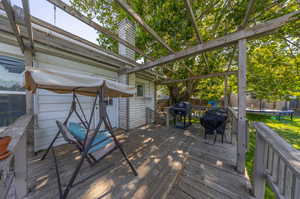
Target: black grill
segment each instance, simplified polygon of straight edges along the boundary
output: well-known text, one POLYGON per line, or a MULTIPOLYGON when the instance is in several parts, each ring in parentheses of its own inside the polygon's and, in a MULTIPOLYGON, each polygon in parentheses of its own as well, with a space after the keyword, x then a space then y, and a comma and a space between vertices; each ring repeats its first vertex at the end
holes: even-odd
POLYGON ((179 102, 170 108, 170 112, 172 115, 174 119, 174 127, 178 128, 182 128, 184 129, 191 125, 191 115, 192 107, 190 103, 188 102, 179 102), (186 120, 188 116, 189 121, 190 122, 186 123, 186 120))
POLYGON ((204 114, 200 119, 201 126, 202 125, 205 129, 205 137, 206 139, 207 135, 215 135, 214 144, 216 141, 216 139, 218 134, 222 135, 222 142, 223 144, 225 130, 227 117, 227 113, 225 109, 218 108, 220 109, 213 109, 206 112, 204 114))

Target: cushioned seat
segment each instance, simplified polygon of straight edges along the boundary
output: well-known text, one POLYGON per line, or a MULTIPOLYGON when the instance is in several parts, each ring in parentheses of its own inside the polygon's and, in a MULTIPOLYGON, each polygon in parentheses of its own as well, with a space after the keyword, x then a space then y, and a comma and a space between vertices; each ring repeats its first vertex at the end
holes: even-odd
MULTIPOLYGON (((113 140, 110 136, 110 135, 109 131, 102 131, 97 134, 92 144, 93 148, 92 146, 89 150, 89 153, 92 153, 97 151, 103 148, 109 144, 113 142, 113 140), (103 141, 104 140, 106 141, 103 141)), ((79 123, 74 122, 70 122, 68 126, 68 129, 73 136, 77 139, 81 141, 84 141, 86 134, 86 129, 82 127, 79 123)))

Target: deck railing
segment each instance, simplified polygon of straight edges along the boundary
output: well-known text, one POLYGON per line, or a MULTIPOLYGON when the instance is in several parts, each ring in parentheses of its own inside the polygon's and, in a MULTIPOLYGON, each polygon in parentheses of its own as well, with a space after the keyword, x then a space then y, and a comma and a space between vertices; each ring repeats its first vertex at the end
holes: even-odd
POLYGON ((230 136, 231 144, 233 141, 233 137, 237 135, 238 123, 238 116, 237 112, 230 107, 228 109, 228 114, 227 127, 228 129, 226 137, 230 136))
POLYGON ((152 109, 148 107, 145 108, 146 114, 146 124, 152 124, 155 120, 155 111, 152 109))
POLYGON ((0 160, 0 199, 15 198, 23 198, 27 193, 27 135, 33 130, 32 115, 24 115, 19 118, 12 124, 3 131, 0 136, 11 136, 12 140, 8 148, 8 150, 13 154, 5 160, 0 160))
POLYGON ((259 199, 264 198, 265 190, 265 183, 267 182, 270 186, 275 194, 277 198, 284 199, 300 199, 300 151, 295 149, 283 139, 279 135, 264 124, 262 123, 253 123, 256 130, 256 145, 255 158, 253 180, 254 183, 253 190, 255 197, 259 199))
MULTIPOLYGON (((236 138, 236 142, 238 142, 238 135, 237 137, 238 131, 238 112, 231 107, 229 107, 228 110, 228 123, 227 128, 229 128, 229 130, 228 130, 231 141, 231 144, 233 141, 234 136, 236 138)), ((248 147, 249 133, 248 129, 249 125, 249 121, 247 119, 246 121, 246 127, 247 129, 246 133, 247 133, 245 137, 246 141, 245 139, 246 146, 245 147, 245 152, 247 151, 248 147)))

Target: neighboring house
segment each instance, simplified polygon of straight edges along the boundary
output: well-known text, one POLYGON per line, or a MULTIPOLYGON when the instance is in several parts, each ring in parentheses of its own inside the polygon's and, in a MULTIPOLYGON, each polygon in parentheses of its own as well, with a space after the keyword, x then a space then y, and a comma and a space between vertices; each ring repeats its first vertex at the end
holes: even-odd
MULTIPOLYGON (((154 76, 149 72, 140 72, 135 74, 123 75, 118 74, 119 69, 125 66, 131 67, 120 56, 109 54, 96 48, 91 45, 84 44, 77 40, 65 36, 34 24, 34 28, 38 30, 45 38, 40 37, 44 42, 35 41, 35 53, 33 66, 48 69, 53 69, 93 75, 133 85, 137 87, 137 96, 127 99, 107 99, 108 105, 108 114, 113 126, 128 129, 135 128, 146 124, 146 108, 154 109, 155 100, 154 95, 154 76), (72 52, 65 49, 73 48, 77 49, 72 52)), ((15 77, 15 81, 8 86, 8 82, 0 81, 0 97, 1 118, 9 116, 9 111, 15 111, 1 108, 1 103, 5 103, 23 114, 25 113, 25 91, 21 89, 17 91, 13 85, 19 85, 20 77, 20 70, 24 72, 24 56, 19 47, 15 37, 12 33, 10 27, 8 20, 4 18, 0 18, 0 69, 1 75, 0 79, 4 79, 2 74, 10 75, 10 77, 15 77), (18 70, 14 71, 4 64, 5 60, 11 60, 12 68, 18 68, 18 70), (4 83, 8 89, 3 89, 4 83), (14 105, 17 100, 18 106, 14 105)), ((44 90, 38 90, 34 96, 34 105, 33 105, 35 117, 34 142, 34 151, 38 151, 46 148, 50 143, 57 131, 55 120, 63 120, 66 116, 72 99, 70 94, 58 94, 44 90)), ((135 43, 135 26, 127 20, 120 22, 119 36, 133 44, 135 43)), ((80 97, 85 113, 89 114, 92 104, 92 97, 80 97)), ((134 59, 134 52, 120 44, 118 53, 130 59, 134 59)), ((61 137, 56 144, 65 143, 61 137)), ((2 122, 2 126, 8 125, 10 121, 2 122)), ((95 125, 97 119, 95 118, 95 125)))

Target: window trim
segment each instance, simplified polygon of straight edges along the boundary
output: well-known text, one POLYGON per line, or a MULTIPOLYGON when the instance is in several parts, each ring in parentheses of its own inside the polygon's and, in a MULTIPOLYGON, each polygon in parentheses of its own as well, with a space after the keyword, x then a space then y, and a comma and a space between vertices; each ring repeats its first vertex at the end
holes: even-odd
POLYGON ((7 94, 12 95, 26 95, 26 92, 24 91, 14 91, 4 90, 0 90, 0 95, 9 95, 7 94))

